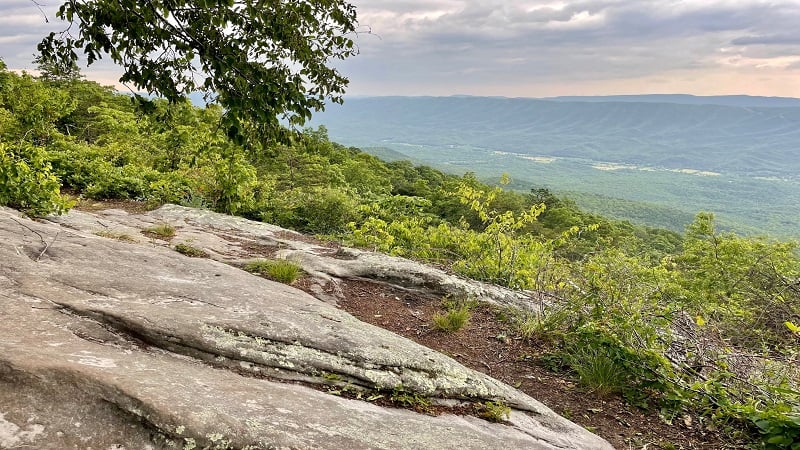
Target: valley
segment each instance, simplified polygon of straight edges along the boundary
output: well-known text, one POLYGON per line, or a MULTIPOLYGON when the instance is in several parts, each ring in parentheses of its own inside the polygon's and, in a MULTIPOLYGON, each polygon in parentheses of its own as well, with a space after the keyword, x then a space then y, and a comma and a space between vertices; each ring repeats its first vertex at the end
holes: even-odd
POLYGON ((591 96, 586 101, 518 99, 479 97, 383 97, 347 99, 344 106, 332 106, 316 116, 313 125, 325 125, 332 140, 362 148, 386 159, 407 159, 453 173, 473 172, 488 182, 507 172, 514 181, 513 187, 522 190, 544 187, 571 198, 587 210, 638 223, 681 231, 698 210, 715 212, 722 227, 746 234, 767 234, 792 238, 800 235, 800 176, 800 159, 795 157, 800 141, 800 109, 787 99, 744 97, 643 96, 638 103, 634 97, 606 102, 591 96), (716 102, 725 104, 658 103, 664 101, 716 102))

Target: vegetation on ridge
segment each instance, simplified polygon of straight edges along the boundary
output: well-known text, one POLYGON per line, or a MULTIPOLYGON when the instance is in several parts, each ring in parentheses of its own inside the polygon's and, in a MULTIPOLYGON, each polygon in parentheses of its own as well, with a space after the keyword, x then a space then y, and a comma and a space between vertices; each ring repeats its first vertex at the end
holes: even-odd
MULTIPOLYGON (((800 338, 800 264, 796 244, 720 232, 711 213, 699 213, 683 235, 619 222, 583 212, 571 202, 542 189, 521 193, 483 184, 470 174, 458 177, 402 161, 386 163, 366 153, 329 142, 324 129, 308 130, 284 144, 270 144, 256 154, 232 141, 219 126, 222 113, 219 107, 197 108, 187 103, 154 102, 152 109, 141 110, 127 97, 81 79, 49 80, 11 73, 0 66, 0 203, 37 215, 64 212, 73 201, 60 190, 93 199, 120 198, 203 207, 337 238, 354 245, 445 265, 460 274, 522 290, 546 292, 518 321, 530 345, 549 342, 551 364, 576 375, 588 389, 609 391, 645 408, 659 408, 666 421, 687 409, 740 435, 761 435, 764 448, 793 448, 800 444, 800 395, 798 357, 800 338)), ((499 407, 488 414, 502 418, 506 409, 499 407)))

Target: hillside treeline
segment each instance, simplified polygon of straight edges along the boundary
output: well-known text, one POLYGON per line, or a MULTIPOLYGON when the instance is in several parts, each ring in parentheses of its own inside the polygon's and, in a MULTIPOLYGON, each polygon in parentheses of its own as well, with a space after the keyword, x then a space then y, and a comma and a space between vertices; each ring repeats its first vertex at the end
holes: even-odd
POLYGON ((403 161, 387 163, 361 151, 330 142, 324 128, 304 130, 279 143, 255 138, 237 145, 219 128, 224 111, 214 105, 199 109, 188 102, 138 101, 76 76, 64 78, 11 73, 0 63, 0 204, 37 216, 67 211, 78 199, 134 199, 157 206, 166 202, 211 209, 324 236, 357 246, 443 265, 462 275, 526 291, 541 291, 540 303, 508 315, 523 340, 548 350, 547 365, 574 375, 586 389, 622 397, 644 408, 658 408, 667 422, 688 413, 702 417, 705 426, 725 427, 736 443, 760 436, 760 445, 769 448, 800 448, 800 371, 797 358, 800 339, 800 261, 795 243, 719 232, 711 213, 699 213, 684 234, 633 225, 582 212, 575 204, 544 189, 519 192, 502 188, 509 179, 490 186, 469 173, 458 177, 403 161))

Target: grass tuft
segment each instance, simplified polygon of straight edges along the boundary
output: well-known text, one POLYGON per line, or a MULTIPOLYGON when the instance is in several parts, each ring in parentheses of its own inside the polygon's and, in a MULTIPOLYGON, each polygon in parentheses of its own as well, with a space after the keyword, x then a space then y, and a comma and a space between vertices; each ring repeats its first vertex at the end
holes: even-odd
POLYGON ((150 227, 144 230, 145 232, 156 236, 165 239, 174 237, 176 229, 171 225, 167 223, 161 223, 161 224, 150 227))
POLYGON ((625 370, 609 355, 605 352, 595 348, 585 348, 572 355, 569 359, 569 366, 577 373, 580 384, 595 393, 601 396, 607 396, 613 394, 622 392, 626 385, 627 381, 627 376, 625 370))
POLYGON ((299 278, 302 272, 301 268, 296 262, 285 260, 258 260, 249 263, 243 268, 249 272, 255 273, 285 284, 291 284, 299 278))
POLYGON ((435 328, 447 332, 457 332, 467 325, 471 316, 469 305, 461 304, 450 308, 444 313, 435 313, 432 319, 435 328))
POLYGON ((208 258, 209 254, 204 250, 190 245, 185 243, 180 243, 175 245, 174 249, 178 252, 184 255, 191 257, 208 258))
POLYGON ((522 339, 527 341, 531 340, 542 332, 542 323, 536 315, 528 314, 517 319, 514 323, 514 327, 522 339))

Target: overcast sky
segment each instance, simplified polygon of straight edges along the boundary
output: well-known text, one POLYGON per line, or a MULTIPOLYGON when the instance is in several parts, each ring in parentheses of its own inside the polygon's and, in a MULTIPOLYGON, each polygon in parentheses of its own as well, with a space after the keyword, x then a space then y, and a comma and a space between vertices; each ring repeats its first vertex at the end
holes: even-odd
MULTIPOLYGON (((687 93, 700 95, 741 94, 800 97, 800 0, 576 0, 554 1, 492 0, 355 0, 362 31, 372 30, 355 37, 361 54, 338 66, 351 80, 349 95, 443 95, 460 94, 538 97, 561 95, 591 95, 657 93, 687 93)), ((0 0, 0 55, 12 69, 30 69, 37 42, 48 32, 65 28, 53 17, 58 0, 38 0, 46 5, 43 13, 29 0, 0 0)), ((102 63, 85 71, 89 78, 112 84, 114 69, 102 63)))

